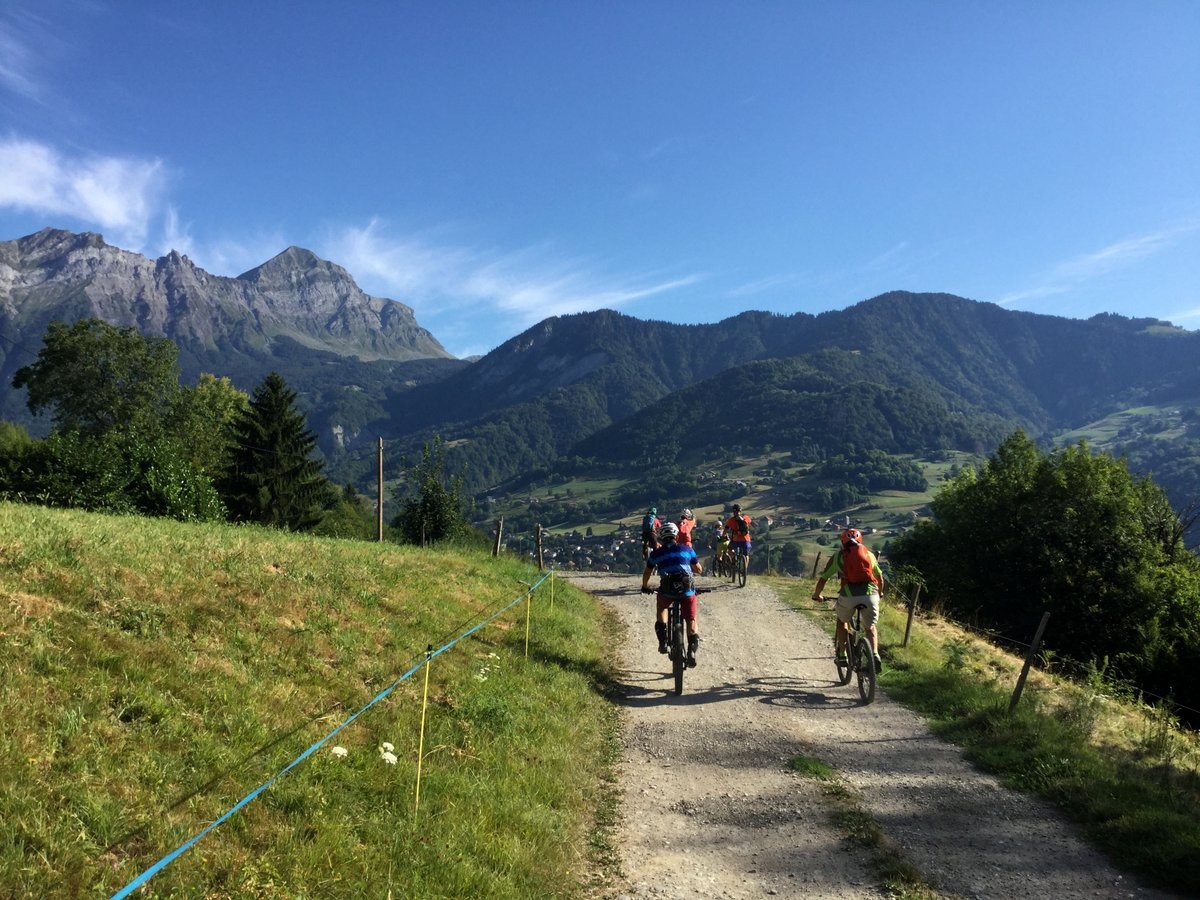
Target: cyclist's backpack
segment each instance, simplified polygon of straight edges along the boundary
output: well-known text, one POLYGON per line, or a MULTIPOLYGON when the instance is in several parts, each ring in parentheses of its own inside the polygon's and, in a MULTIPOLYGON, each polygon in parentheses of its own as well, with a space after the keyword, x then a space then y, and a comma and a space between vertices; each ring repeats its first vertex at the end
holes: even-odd
POLYGON ((660 591, 664 596, 675 597, 684 597, 692 590, 693 581, 691 572, 686 571, 678 572, 662 573, 660 577, 660 591))
POLYGON ((745 536, 749 531, 748 524, 745 516, 741 515, 733 516, 733 530, 736 535, 741 536, 745 536))
POLYGON ((849 542, 842 551, 842 577, 847 584, 856 585, 863 585, 876 583, 876 579, 869 550, 863 545, 856 542, 849 542))
POLYGON ((647 514, 643 520, 642 530, 644 534, 648 532, 654 532, 656 520, 656 516, 652 514, 647 514))

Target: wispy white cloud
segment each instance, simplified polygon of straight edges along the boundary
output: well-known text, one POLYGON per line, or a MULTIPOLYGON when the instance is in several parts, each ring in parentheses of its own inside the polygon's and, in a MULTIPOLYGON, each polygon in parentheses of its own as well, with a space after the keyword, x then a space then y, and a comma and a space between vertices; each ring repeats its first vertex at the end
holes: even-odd
POLYGON ((793 273, 781 274, 766 277, 738 286, 726 292, 726 298, 737 298, 757 295, 778 288, 796 284, 799 280, 799 276, 793 273))
POLYGON ((97 155, 71 158, 43 143, 15 138, 0 141, 0 205, 41 214, 64 215, 103 230, 106 236, 132 249, 142 249, 153 218, 160 214, 166 179, 162 160, 97 155))
POLYGON ((45 91, 40 79, 39 69, 40 59, 34 48, 45 45, 49 38, 45 23, 27 10, 15 5, 0 13, 0 87, 21 97, 38 102, 43 102, 45 91))
POLYGON ((1083 284, 1144 260, 1171 246, 1183 235, 1196 231, 1200 224, 1189 223, 1121 240, 1095 251, 1060 262, 1029 286, 1002 296, 997 302, 1001 305, 1009 305, 1026 300, 1068 293, 1083 284))
POLYGON ((556 258, 549 245, 509 252, 433 244, 419 237, 390 235, 380 221, 374 220, 364 227, 348 227, 330 235, 321 252, 363 279, 408 302, 436 300, 442 309, 485 303, 526 325, 549 316, 620 306, 636 300, 670 292, 699 282, 703 276, 697 273, 671 277, 652 274, 611 276, 598 272, 587 260, 556 258))
POLYGON ((183 222, 174 207, 168 207, 163 218, 162 233, 155 250, 162 255, 174 250, 187 256, 200 267, 213 274, 235 276, 259 265, 281 252, 289 244, 281 232, 270 232, 239 238, 227 236, 202 240, 193 237, 190 223, 183 222))
POLYGON ((901 241, 894 246, 880 254, 866 263, 863 269, 870 270, 877 270, 889 266, 897 260, 909 246, 908 241, 901 241))
POLYGON ((1168 321, 1175 322, 1184 321, 1192 319, 1200 319, 1200 306, 1192 309, 1174 314, 1166 317, 1168 321))

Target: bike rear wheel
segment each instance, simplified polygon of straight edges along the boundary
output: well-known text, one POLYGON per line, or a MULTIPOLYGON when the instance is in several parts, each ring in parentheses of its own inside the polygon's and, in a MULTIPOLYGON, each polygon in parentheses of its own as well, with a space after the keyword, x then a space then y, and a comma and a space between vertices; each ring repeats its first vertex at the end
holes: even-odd
POLYGON ((671 636, 671 658, 673 666, 672 670, 674 681, 674 694, 681 695, 683 688, 683 679, 686 666, 686 650, 683 625, 681 621, 676 620, 673 626, 671 636))
POLYGON ((847 652, 844 660, 839 661, 838 656, 838 651, 835 642, 835 665, 838 676, 838 684, 843 686, 849 684, 853 674, 853 658, 851 653, 847 652))
POLYGON ((877 675, 875 665, 873 652, 868 641, 860 638, 855 648, 859 693, 865 705, 873 702, 875 696, 877 675))

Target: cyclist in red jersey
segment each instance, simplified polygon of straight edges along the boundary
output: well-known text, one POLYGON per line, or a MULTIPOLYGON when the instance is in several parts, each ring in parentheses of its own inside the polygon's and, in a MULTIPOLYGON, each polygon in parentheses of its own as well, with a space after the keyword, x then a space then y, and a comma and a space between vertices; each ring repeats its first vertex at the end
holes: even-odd
POLYGON ((681 515, 678 525, 679 532, 677 542, 682 545, 693 546, 692 534, 696 521, 691 509, 684 509, 681 515))

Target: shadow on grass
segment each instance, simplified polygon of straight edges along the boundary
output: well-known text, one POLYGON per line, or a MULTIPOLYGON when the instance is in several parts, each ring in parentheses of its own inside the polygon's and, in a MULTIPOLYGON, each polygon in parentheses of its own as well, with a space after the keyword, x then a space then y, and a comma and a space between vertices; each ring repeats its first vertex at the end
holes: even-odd
MULTIPOLYGON (((273 749, 327 716, 341 706, 334 706, 282 732, 222 770, 211 776, 208 780, 192 789, 161 809, 162 815, 171 812, 195 797, 210 791, 225 779, 243 769, 247 763, 273 749)), ((104 848, 102 853, 109 853, 143 836, 153 823, 148 822, 124 834, 104 848)))

